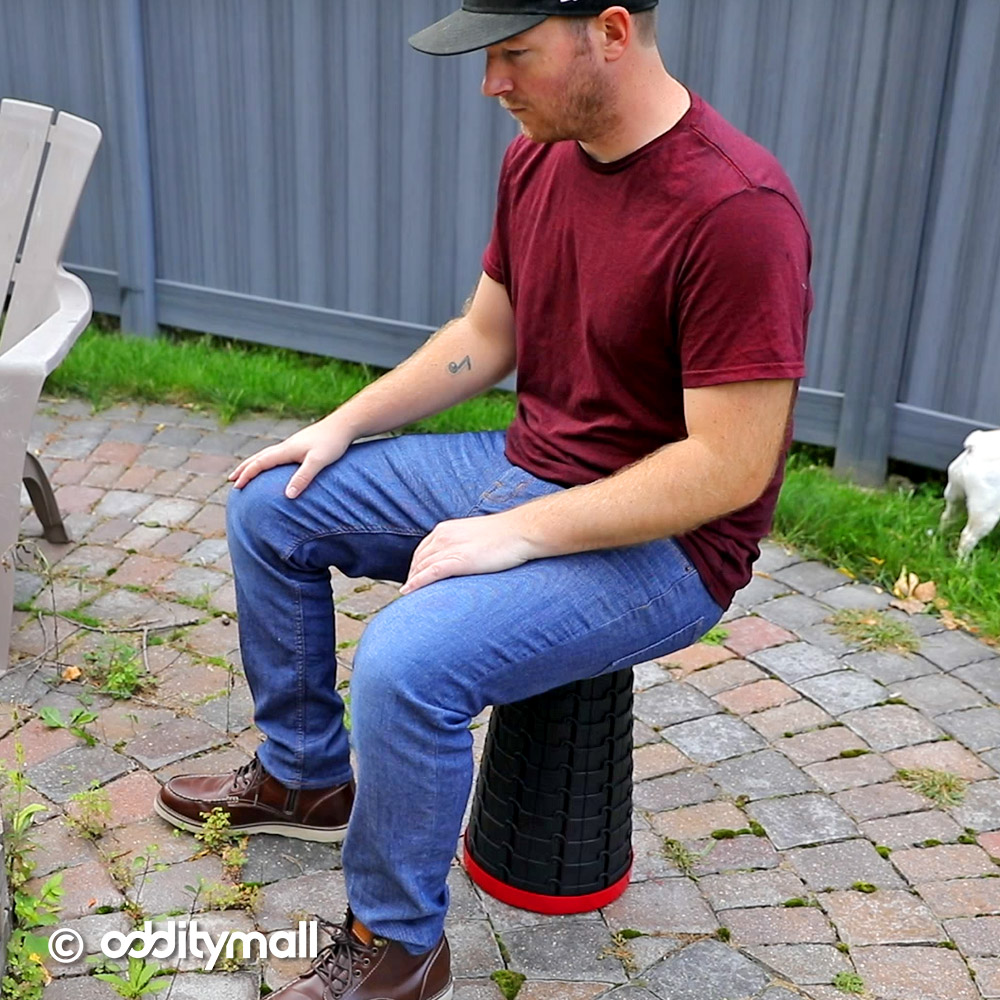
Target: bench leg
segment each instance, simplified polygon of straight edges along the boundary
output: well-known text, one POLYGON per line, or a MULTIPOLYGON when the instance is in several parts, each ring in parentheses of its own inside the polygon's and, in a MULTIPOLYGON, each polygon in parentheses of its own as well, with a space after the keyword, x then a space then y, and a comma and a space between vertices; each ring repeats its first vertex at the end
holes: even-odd
POLYGON ((26 451, 23 473, 23 481, 37 515, 42 525, 45 538, 50 542, 56 544, 66 544, 70 542, 52 489, 43 467, 36 457, 26 451))

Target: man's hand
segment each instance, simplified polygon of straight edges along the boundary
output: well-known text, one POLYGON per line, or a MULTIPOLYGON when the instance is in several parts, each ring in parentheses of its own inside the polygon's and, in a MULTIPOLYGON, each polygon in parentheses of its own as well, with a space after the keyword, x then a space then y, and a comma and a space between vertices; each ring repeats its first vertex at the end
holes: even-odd
POLYGON ((442 521, 423 539, 414 552, 407 579, 400 590, 400 594, 408 594, 426 585, 449 577, 492 573, 515 567, 535 558, 539 555, 519 531, 516 510, 496 514, 442 521))
POLYGON ((268 447, 243 460, 229 476, 235 488, 240 489, 261 472, 280 465, 298 464, 299 468, 291 477, 285 491, 286 497, 293 498, 300 494, 323 468, 339 459, 351 444, 354 437, 331 415, 297 432, 279 444, 268 447))

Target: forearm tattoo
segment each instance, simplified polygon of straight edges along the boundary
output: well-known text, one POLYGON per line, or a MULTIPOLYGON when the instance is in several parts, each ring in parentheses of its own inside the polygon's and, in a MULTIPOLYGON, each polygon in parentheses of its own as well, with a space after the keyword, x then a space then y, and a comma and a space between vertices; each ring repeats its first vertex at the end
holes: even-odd
POLYGON ((448 367, 450 373, 456 374, 464 368, 470 371, 472 370, 471 356, 467 355, 459 362, 449 362, 448 367))

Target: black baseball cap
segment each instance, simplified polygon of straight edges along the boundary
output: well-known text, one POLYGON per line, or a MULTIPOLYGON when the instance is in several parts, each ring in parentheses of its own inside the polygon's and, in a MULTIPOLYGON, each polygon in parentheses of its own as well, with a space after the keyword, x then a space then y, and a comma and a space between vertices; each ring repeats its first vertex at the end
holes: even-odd
POLYGON ((410 37, 409 44, 421 52, 434 55, 450 55, 466 53, 492 45, 521 33, 539 24, 551 16, 573 16, 590 17, 599 15, 612 6, 620 6, 634 14, 651 9, 657 5, 658 0, 547 0, 463 0, 461 9, 440 20, 410 37))

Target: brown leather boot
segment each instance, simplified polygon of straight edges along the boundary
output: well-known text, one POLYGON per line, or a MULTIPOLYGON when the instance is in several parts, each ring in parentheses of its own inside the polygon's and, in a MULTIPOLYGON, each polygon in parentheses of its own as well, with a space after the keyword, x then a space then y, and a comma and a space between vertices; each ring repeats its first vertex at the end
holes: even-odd
POLYGON ((288 789, 268 774, 256 757, 229 775, 184 775, 171 778, 157 793, 154 803, 156 813, 171 824, 191 832, 199 832, 205 828, 204 815, 219 807, 230 815, 230 830, 239 833, 262 833, 279 834, 298 839, 328 843, 342 841, 345 835, 354 798, 354 781, 324 789, 288 789))
POLYGON ((347 917, 341 926, 319 920, 332 939, 319 953, 310 971, 272 994, 274 1000, 398 1000, 451 1000, 453 994, 448 943, 444 935, 434 948, 422 955, 412 956, 399 943, 375 936, 359 925, 349 910, 347 917))

